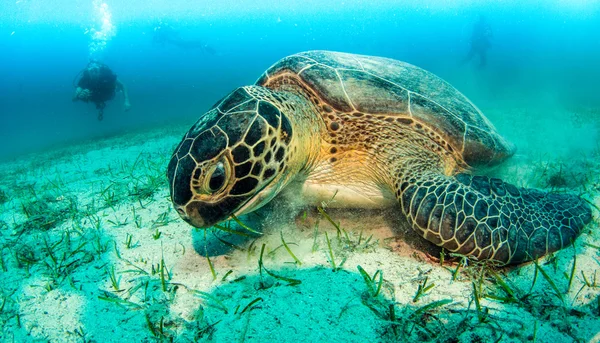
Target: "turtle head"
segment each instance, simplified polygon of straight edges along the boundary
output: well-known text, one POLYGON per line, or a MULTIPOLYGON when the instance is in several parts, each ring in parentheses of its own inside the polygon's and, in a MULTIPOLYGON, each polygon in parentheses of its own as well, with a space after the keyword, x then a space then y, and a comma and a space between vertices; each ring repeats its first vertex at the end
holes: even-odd
POLYGON ((237 89, 204 114, 186 134, 174 152, 168 166, 168 175, 171 197, 175 207, 182 218, 195 227, 206 228, 228 219, 233 215, 240 215, 254 211, 264 205, 276 195, 292 176, 288 165, 293 154, 291 150, 294 133, 290 121, 281 111, 282 105, 280 96, 273 97, 274 93, 261 87, 252 86, 237 89))

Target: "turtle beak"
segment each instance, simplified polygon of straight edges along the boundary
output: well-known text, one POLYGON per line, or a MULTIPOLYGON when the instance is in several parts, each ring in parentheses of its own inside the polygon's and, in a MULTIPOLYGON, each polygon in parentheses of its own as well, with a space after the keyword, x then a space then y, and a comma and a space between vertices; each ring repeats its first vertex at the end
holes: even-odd
POLYGON ((180 206, 177 206, 176 210, 181 218, 186 222, 191 225, 195 227, 199 227, 200 228, 205 227, 205 223, 203 219, 199 216, 189 216, 184 207, 180 206))
POLYGON ((247 197, 230 198, 230 197, 214 203, 207 203, 199 201, 192 201, 184 207, 179 208, 178 211, 182 219, 191 225, 198 228, 207 228, 226 220, 230 217, 232 213, 229 209, 240 207, 247 199, 247 197))

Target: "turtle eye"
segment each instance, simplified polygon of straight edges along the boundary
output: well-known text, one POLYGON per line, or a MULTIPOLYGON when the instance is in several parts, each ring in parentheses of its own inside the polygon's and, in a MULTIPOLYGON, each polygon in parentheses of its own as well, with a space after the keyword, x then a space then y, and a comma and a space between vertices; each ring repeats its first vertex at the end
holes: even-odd
POLYGON ((224 167, 222 163, 219 163, 213 172, 208 185, 210 190, 214 192, 214 191, 218 191, 223 186, 225 179, 225 171, 224 167))
POLYGON ((212 194, 221 191, 224 187, 228 178, 228 169, 224 162, 225 161, 220 161, 215 165, 213 166, 207 174, 205 180, 205 189, 206 193, 212 194))

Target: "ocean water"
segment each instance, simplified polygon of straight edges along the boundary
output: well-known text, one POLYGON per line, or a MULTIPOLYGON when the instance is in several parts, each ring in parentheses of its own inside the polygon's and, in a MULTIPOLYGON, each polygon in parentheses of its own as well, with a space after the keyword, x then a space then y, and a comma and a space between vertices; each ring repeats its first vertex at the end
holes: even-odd
POLYGON ((600 2, 591 0, 523 1, 338 1, 303 0, 209 1, 12 0, 0 2, 0 276, 0 342, 479 342, 483 341, 518 342, 600 342, 600 287, 595 278, 600 265, 600 236, 596 219, 600 198, 600 2), (535 263, 495 269, 461 257, 445 257, 414 234, 397 212, 338 209, 297 203, 295 194, 283 194, 259 213, 242 218, 243 225, 230 220, 222 230, 196 230, 181 220, 172 205, 165 175, 171 153, 190 126, 217 101, 238 87, 253 84, 268 67, 287 55, 309 50, 327 50, 392 58, 413 64, 436 74, 465 94, 518 150, 503 166, 485 172, 520 186, 583 196, 594 210, 594 219, 574 245, 535 263), (78 76, 92 58, 108 65, 128 89, 132 109, 125 111, 122 93, 108 102, 101 122, 93 104, 72 101, 78 76), (490 35, 484 66, 476 56, 466 62, 477 21, 483 20, 490 35), (157 28, 171 26, 178 42, 156 43, 157 28))
MULTIPOLYGON (((191 122, 217 100, 236 87, 252 83, 268 67, 282 57, 301 51, 319 49, 389 57, 415 64, 444 78, 465 94, 482 109, 501 108, 516 102, 532 107, 558 107, 597 106, 597 92, 600 20, 599 5, 593 1, 508 1, 500 3, 426 1, 420 4, 410 2, 384 1, 374 4, 358 1, 323 3, 319 1, 255 2, 248 3, 235 1, 188 3, 184 1, 166 2, 107 2, 106 19, 99 5, 90 0, 57 2, 51 5, 40 1, 6 1, 1 4, 0 19, 1 74, 0 103, 3 124, 0 129, 0 154, 3 158, 83 139, 108 135, 128 130, 178 121, 191 122), (129 88, 133 107, 130 113, 123 113, 121 99, 109 102, 105 122, 96 123, 93 106, 71 102, 74 78, 86 65, 91 54, 110 66, 129 88), (468 53, 471 31, 479 15, 485 16, 493 35, 487 66, 479 71, 472 63, 460 66, 459 62, 468 53), (184 39, 204 41, 216 51, 213 56, 197 49, 183 49, 170 45, 152 44, 153 30, 161 20, 173 26, 184 39), (109 20, 109 29, 95 40, 102 42, 95 53, 89 52, 95 38, 92 30, 101 31, 103 20, 109 20)), ((510 112, 502 117, 514 117, 510 112)))

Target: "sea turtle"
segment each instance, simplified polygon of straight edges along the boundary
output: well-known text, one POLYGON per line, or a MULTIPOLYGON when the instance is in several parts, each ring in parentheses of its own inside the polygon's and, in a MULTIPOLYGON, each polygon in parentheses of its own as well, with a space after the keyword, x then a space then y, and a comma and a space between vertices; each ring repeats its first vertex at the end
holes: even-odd
POLYGON ((201 117, 185 135, 171 158, 167 171, 172 201, 180 216, 192 226, 204 228, 260 208, 287 186, 301 182, 304 196, 316 202, 335 196, 336 203, 352 207, 369 207, 396 206, 413 228, 426 239, 453 252, 507 264, 527 261, 568 246, 591 220, 591 208, 580 197, 517 187, 498 179, 471 175, 468 171, 475 167, 494 165, 512 156, 514 149, 474 105, 462 94, 442 79, 418 67, 392 59, 324 51, 309 51, 286 57, 272 66, 251 86, 239 87, 220 101, 201 117))

